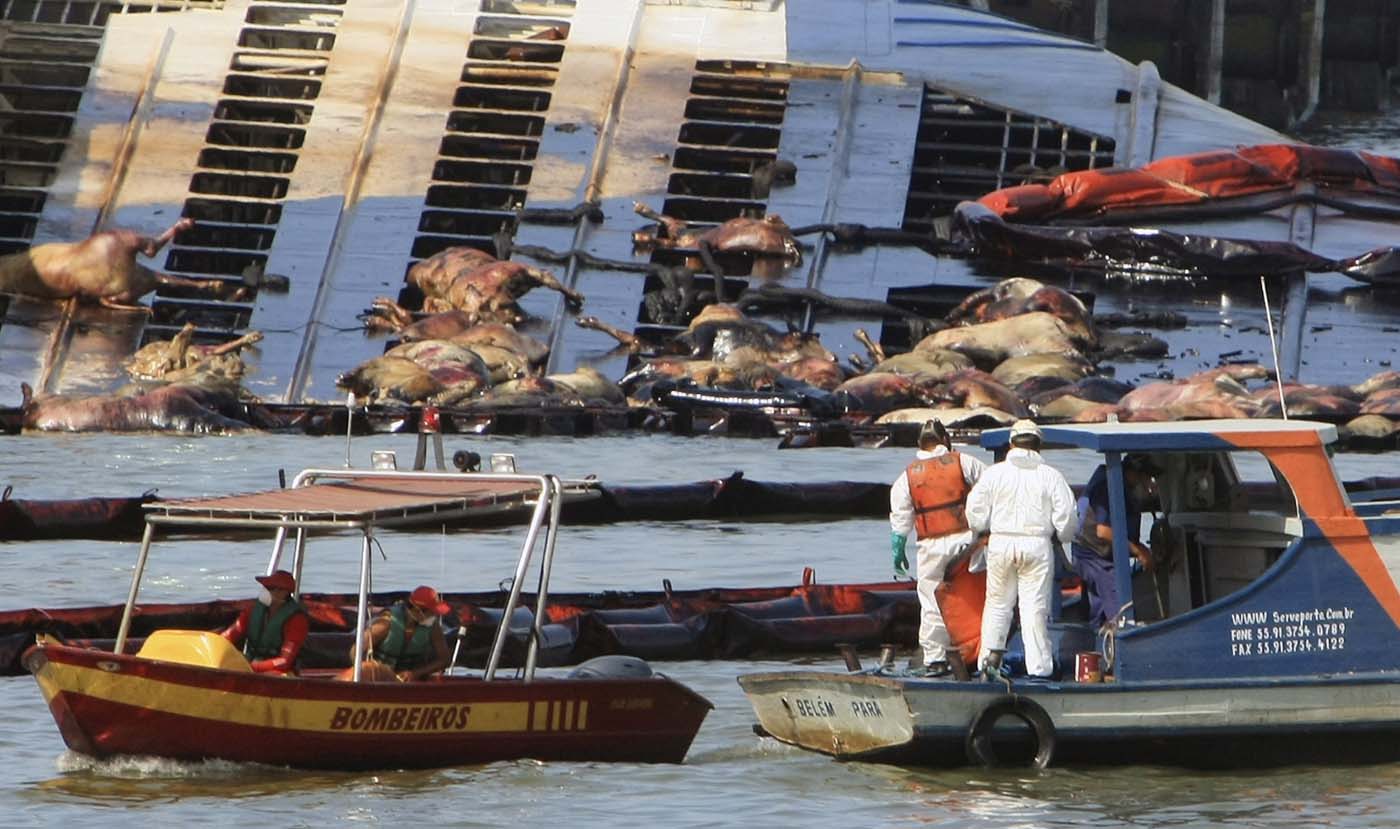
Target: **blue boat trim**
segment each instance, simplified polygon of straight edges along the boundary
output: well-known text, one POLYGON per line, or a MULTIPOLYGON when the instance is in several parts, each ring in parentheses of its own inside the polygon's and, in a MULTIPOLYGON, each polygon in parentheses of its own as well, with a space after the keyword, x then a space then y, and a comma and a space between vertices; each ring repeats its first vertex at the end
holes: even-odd
MULTIPOLYGON (((1400 685, 1400 669, 1362 673, 1284 676, 1270 677, 1240 677, 1197 679, 1145 680, 1114 682, 1084 683, 1064 681, 1029 681, 1024 678, 1013 678, 1011 691, 1035 700, 1038 694, 1088 694, 1142 692, 1220 690, 1225 692, 1247 688, 1268 688, 1357 687, 1381 685, 1400 685)), ((989 698, 1004 695, 1007 687, 1001 682, 961 682, 942 679, 899 678, 904 684, 921 690, 953 693, 984 692, 989 698)))
POLYGON ((979 29, 1013 30, 1030 34, 1047 34, 1042 30, 1012 21, 992 21, 977 19, 942 17, 903 17, 895 16, 892 21, 897 24, 927 24, 979 29))
POLYGON ((1019 40, 979 41, 974 40, 960 41, 907 41, 901 40, 896 42, 897 47, 920 48, 1040 48, 1085 51, 1101 51, 1100 47, 1089 44, 1072 42, 1023 41, 1019 40))

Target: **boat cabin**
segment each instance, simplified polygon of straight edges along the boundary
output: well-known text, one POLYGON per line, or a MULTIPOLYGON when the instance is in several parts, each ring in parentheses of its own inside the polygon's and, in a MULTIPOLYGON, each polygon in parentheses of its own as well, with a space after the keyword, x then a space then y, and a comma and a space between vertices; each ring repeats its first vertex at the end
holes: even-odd
MULTIPOLYGON (((1328 446, 1337 436, 1333 425, 1303 421, 1223 420, 1174 423, 1116 423, 1043 427, 1045 459, 1054 466, 1056 448, 1079 448, 1101 453, 1112 529, 1111 556, 1121 605, 1101 632, 1089 630, 1078 607, 1069 608, 1056 629, 1076 649, 1097 640, 1117 681, 1280 675, 1399 667, 1395 646, 1400 643, 1400 597, 1393 575, 1400 550, 1400 493, 1381 490, 1349 495, 1331 464, 1328 446), (1151 550, 1151 566, 1135 567, 1130 540, 1151 550), (1128 466, 1144 469, 1152 486, 1128 486, 1128 466)), ((984 432, 981 445, 1002 455, 1009 445, 1009 429, 984 432)), ((1080 494, 1080 516, 1083 520, 1087 494, 1080 494)))

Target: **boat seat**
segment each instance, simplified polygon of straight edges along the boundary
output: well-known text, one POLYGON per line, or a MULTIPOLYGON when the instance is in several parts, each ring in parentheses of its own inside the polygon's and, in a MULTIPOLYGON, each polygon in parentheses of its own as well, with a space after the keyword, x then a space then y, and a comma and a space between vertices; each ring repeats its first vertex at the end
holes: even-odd
POLYGON ((239 650, 220 634, 207 631, 181 630, 158 630, 147 636, 136 656, 140 658, 240 672, 252 672, 249 662, 239 650))

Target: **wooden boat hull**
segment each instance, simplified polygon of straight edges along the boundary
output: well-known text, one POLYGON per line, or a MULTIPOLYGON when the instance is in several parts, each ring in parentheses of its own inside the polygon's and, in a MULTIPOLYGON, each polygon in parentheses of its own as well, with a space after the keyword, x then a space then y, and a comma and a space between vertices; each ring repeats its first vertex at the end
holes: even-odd
POLYGON ((68 748, 91 756, 146 755, 185 760, 218 759, 308 768, 355 769, 435 767, 513 759, 681 762, 712 704, 670 678, 538 678, 530 683, 453 678, 417 683, 355 683, 325 678, 286 678, 172 663, 47 643, 30 648, 23 661, 36 678, 68 748))
MULTIPOLYGON (((1142 683, 1131 685, 1016 681, 1010 693, 1002 682, 930 680, 866 674, 783 672, 740 676, 739 681, 751 703, 763 732, 781 741, 839 758, 943 766, 981 762, 969 749, 969 735, 981 711, 1014 698, 1019 706, 1038 708, 1048 721, 1054 763, 1169 763, 1200 767, 1267 766, 1301 762, 1375 762, 1400 759, 1400 675, 1395 673, 1312 679, 1215 682, 1142 683)), ((1021 721, 1006 715, 988 727, 1007 728, 1021 721)), ((1031 734, 1023 725, 1019 730, 1027 743, 1031 734)))

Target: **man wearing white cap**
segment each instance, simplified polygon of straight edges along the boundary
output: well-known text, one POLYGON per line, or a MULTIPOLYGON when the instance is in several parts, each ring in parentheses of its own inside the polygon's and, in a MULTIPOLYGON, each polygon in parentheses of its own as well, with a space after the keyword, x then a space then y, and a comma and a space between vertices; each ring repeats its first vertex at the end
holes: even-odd
POLYGON ((968 495, 966 510, 967 523, 974 532, 990 531, 987 549, 987 595, 982 624, 979 668, 996 670, 1010 626, 1013 606, 1019 606, 1027 673, 1034 677, 1049 677, 1054 669, 1048 630, 1048 621, 1054 569, 1052 539, 1057 537, 1066 547, 1076 532, 1078 522, 1075 497, 1062 474, 1045 463, 1040 455, 1041 433, 1034 421, 1020 419, 1010 428, 1010 448, 1004 460, 988 468, 968 495))
POLYGON ((910 531, 917 531, 916 564, 916 588, 921 610, 918 640, 922 653, 923 674, 937 676, 948 672, 947 653, 950 644, 948 630, 935 594, 951 562, 970 545, 974 537, 964 516, 965 497, 986 467, 982 461, 968 454, 952 451, 950 437, 939 419, 925 421, 919 433, 916 457, 890 488, 890 526, 894 568, 899 575, 909 568, 905 548, 910 531))

